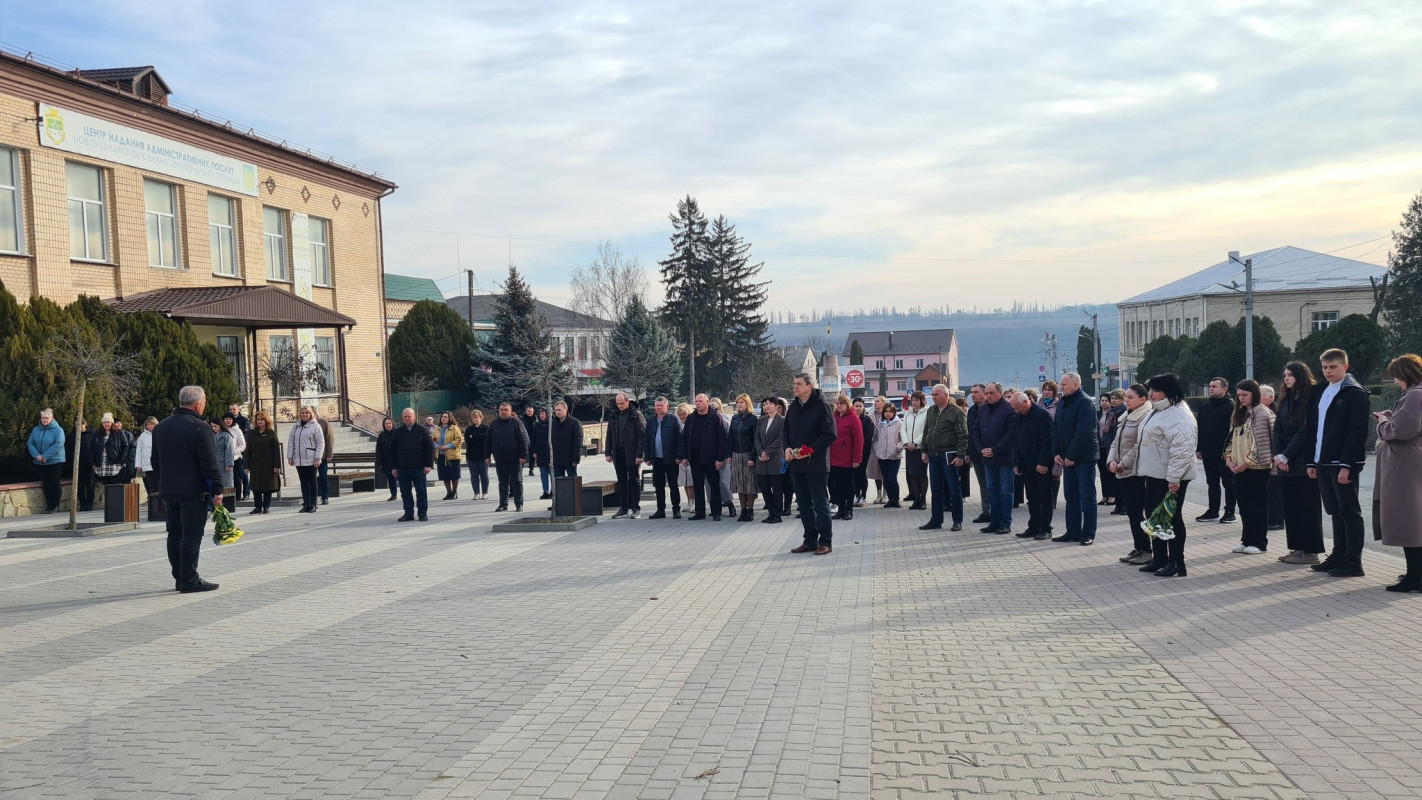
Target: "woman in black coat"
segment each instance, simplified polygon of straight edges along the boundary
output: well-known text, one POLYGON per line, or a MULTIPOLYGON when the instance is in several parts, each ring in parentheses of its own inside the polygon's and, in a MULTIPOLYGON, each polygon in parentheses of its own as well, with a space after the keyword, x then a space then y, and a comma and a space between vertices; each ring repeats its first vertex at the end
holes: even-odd
POLYGON ((384 474, 390 495, 387 501, 392 501, 396 499, 398 491, 398 481, 390 474, 395 468, 393 429, 395 425, 390 417, 385 417, 382 424, 382 431, 377 438, 375 453, 375 472, 384 474))
POLYGON ((486 500, 489 488, 488 459, 490 455, 488 441, 489 426, 485 424, 483 411, 475 409, 472 414, 471 424, 464 429, 465 456, 471 472, 471 486, 474 492, 474 500, 486 500))

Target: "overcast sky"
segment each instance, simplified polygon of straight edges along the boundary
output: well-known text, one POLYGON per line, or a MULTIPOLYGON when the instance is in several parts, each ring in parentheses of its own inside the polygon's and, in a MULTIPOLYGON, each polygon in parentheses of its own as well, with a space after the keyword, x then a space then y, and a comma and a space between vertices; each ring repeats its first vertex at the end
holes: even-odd
POLYGON ((1310 2, 843 2, 786 3, 426 2, 388 3, 162 0, 48 3, 0 0, 0 41, 84 68, 154 64, 174 90, 174 100, 377 170, 401 187, 385 204, 386 271, 436 278, 449 295, 463 286, 460 268, 473 268, 482 288, 492 288, 511 256, 544 299, 566 300, 568 271, 590 259, 600 238, 622 244, 652 271, 667 252, 668 214, 686 193, 736 224, 766 268, 772 309, 802 311, 870 305, 995 306, 1017 300, 1056 303, 1117 301, 1222 260, 1227 250, 1250 252, 1288 244, 1383 263, 1390 233, 1422 181, 1422 4, 1397 0, 1310 2))

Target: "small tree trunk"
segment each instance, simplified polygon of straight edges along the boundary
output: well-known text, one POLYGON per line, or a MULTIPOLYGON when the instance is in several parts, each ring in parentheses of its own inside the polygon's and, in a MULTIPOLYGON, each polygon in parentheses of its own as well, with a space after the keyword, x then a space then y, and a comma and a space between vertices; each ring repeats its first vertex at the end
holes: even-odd
POLYGON ((554 412, 551 394, 547 399, 548 427, 547 437, 549 454, 550 484, 550 493, 552 497, 550 512, 550 519, 557 517, 557 495, 556 472, 553 468, 552 462, 553 458, 553 425, 556 419, 554 412))
POLYGON ((75 433, 74 456, 71 468, 71 507, 67 529, 72 531, 77 529, 77 518, 79 499, 79 490, 80 456, 82 444, 81 426, 84 415, 84 406, 87 383, 87 379, 80 376, 77 397, 77 409, 74 429, 75 433))

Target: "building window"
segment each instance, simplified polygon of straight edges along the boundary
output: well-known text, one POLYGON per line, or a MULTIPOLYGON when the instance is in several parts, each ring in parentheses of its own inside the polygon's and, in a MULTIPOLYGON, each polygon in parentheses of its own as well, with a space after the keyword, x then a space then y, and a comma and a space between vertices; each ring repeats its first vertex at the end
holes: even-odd
POLYGON ((578 351, 577 360, 581 362, 586 362, 588 355, 588 337, 584 336, 579 336, 577 339, 577 349, 578 351))
POLYGON ((924 359, 916 359, 916 368, 921 369, 924 367, 924 359))
POLYGON ((566 358, 570 360, 574 358, 574 348, 575 344, 574 337, 563 337, 562 343, 563 353, 566 358))
POLYGON ((66 162, 71 258, 98 261, 108 261, 107 226, 105 212, 104 176, 99 168, 73 162, 66 162))
POLYGON ((879 359, 875 361, 875 369, 884 369, 884 360, 879 359))
POLYGON ((597 336, 593 336, 591 339, 591 349, 592 361, 597 363, 601 358, 601 337, 597 336))
POLYGON ((1316 312, 1312 313, 1312 320, 1311 331, 1316 332, 1325 330, 1335 324, 1339 321, 1339 312, 1335 311, 1329 312, 1316 312))
POLYGON ((325 385, 322 392, 333 392, 337 384, 336 377, 335 338, 330 336, 324 337, 314 337, 313 359, 315 363, 321 366, 325 385))
POLYGON ((896 387, 898 391, 907 391, 907 380, 898 380, 896 383, 896 387))
POLYGON ((178 253, 176 207, 176 189, 173 185, 144 179, 145 216, 150 267, 179 268, 178 253))
POLYGON ((212 270, 214 274, 236 277, 239 276, 236 243, 235 218, 235 201, 229 198, 213 194, 208 194, 209 228, 212 270))
POLYGON ((286 247, 286 231, 285 212, 280 209, 263 206, 263 227, 264 253, 267 279, 275 281, 290 281, 286 247))
POLYGON ((903 369, 903 361, 900 359, 896 359, 894 363, 894 369, 903 369))
POLYGON ((330 226, 327 220, 315 217, 308 217, 309 223, 309 241, 313 284, 321 286, 332 286, 332 273, 329 255, 329 234, 330 226))
POLYGON ((240 392, 245 400, 248 390, 247 386, 246 363, 243 351, 242 338, 237 336, 217 336, 216 340, 218 349, 222 352, 233 371, 240 392))
POLYGON ((0 252, 20 253, 24 250, 23 229, 23 222, 21 202, 19 157, 17 151, 0 147, 0 252))

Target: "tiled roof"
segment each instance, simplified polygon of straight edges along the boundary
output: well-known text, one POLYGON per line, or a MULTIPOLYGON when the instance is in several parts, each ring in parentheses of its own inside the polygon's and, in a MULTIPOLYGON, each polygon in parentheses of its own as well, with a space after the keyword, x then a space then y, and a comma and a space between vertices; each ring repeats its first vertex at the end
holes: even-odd
MULTIPOLYGON (((1255 292, 1315 290, 1334 288, 1363 288, 1371 286, 1369 277, 1380 278, 1388 271, 1384 266, 1306 250, 1288 246, 1240 256, 1241 261, 1252 259, 1255 292)), ((1244 281, 1244 266, 1227 259, 1221 262, 1157 288, 1124 300, 1120 304, 1147 303, 1207 295, 1238 294, 1226 286, 1237 281, 1242 292, 1244 281)))
POLYGON ((111 299, 104 301, 123 313, 154 311, 176 319, 202 324, 227 324, 244 327, 265 328, 349 327, 356 324, 355 320, 275 286, 226 286, 158 289, 121 299, 111 299))
MULTIPOLYGON (((535 300, 539 312, 546 317, 551 327, 573 329, 595 329, 612 327, 616 322, 601 319, 569 310, 540 300, 535 300)), ((493 323, 494 318, 495 300, 499 295, 488 294, 482 295, 475 294, 473 300, 475 322, 493 323)), ((468 294, 445 299, 446 304, 468 322, 468 294)))
POLYGON ((429 279, 386 273, 384 277, 385 281, 385 296, 387 300, 394 300, 416 302, 423 300, 444 301, 444 297, 434 280, 429 279))
POLYGON ((881 355, 942 353, 951 351, 955 333, 953 328, 924 330, 860 332, 849 334, 842 351, 841 355, 847 357, 850 353, 853 342, 857 340, 866 355, 881 355))

